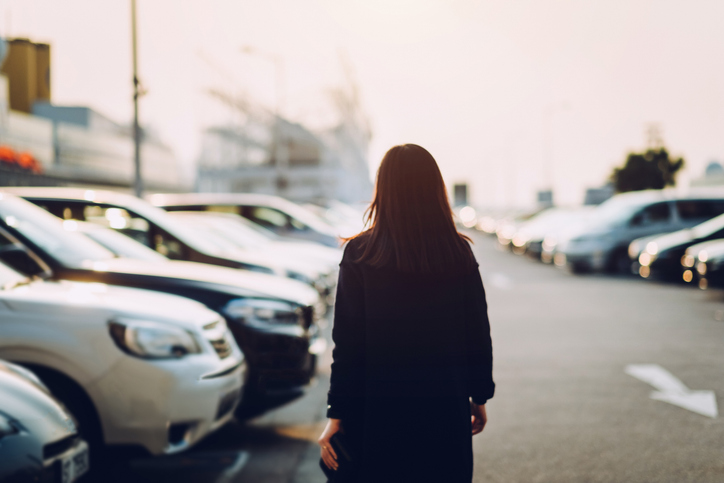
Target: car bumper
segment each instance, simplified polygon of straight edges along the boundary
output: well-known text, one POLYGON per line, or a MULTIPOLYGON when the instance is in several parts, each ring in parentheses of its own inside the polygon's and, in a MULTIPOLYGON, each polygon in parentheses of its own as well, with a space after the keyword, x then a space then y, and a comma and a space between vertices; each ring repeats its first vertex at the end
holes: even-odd
POLYGON ((247 357, 249 365, 249 383, 247 387, 248 392, 255 395, 273 394, 282 391, 299 389, 309 384, 316 372, 317 355, 322 353, 326 347, 326 342, 315 334, 299 327, 275 330, 268 330, 230 321, 229 326, 237 342, 247 357))
POLYGON ((106 443, 113 445, 135 445, 143 447, 152 454, 168 454, 181 451, 195 444, 208 434, 228 422, 240 400, 243 386, 247 376, 247 368, 245 359, 237 352, 221 361, 215 354, 201 354, 174 360, 162 360, 152 361, 128 357, 124 358, 100 379, 90 386, 88 390, 98 409, 106 443))
POLYGON ((571 268, 599 271, 604 269, 612 254, 616 245, 586 242, 569 242, 558 247, 555 257, 556 265, 561 266, 567 266, 571 268))

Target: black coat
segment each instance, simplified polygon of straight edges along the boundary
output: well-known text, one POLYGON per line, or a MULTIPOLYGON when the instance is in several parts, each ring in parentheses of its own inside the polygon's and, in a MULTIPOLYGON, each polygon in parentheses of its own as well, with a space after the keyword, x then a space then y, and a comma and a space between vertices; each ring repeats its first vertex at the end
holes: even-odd
POLYGON ((472 479, 472 442, 469 398, 481 405, 493 396, 495 386, 492 377, 492 350, 485 294, 477 263, 455 267, 442 274, 405 273, 389 268, 374 268, 367 264, 355 262, 360 256, 359 238, 348 243, 341 263, 335 308, 333 338, 335 342, 327 416, 340 419, 360 465, 356 481, 375 483, 394 482, 469 483, 472 479))

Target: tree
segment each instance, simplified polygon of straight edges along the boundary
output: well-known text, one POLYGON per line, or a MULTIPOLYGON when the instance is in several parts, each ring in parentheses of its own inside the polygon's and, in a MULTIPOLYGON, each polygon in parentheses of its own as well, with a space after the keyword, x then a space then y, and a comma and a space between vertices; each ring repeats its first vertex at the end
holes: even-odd
POLYGON ((685 163, 684 158, 672 159, 665 147, 651 148, 642 153, 629 153, 623 167, 614 168, 610 178, 617 193, 650 189, 661 189, 667 186, 674 186, 676 175, 683 167, 685 163))

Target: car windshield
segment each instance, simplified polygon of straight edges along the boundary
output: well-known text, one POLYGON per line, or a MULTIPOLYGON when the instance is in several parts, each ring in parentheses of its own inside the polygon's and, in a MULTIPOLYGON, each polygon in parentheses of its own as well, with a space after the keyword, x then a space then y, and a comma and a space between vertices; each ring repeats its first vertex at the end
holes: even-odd
POLYGON ((262 249, 269 244, 269 239, 254 230, 247 227, 233 218, 221 218, 213 216, 195 215, 172 215, 180 221, 186 224, 190 227, 195 227, 205 230, 209 230, 217 236, 221 237, 238 248, 242 248, 248 250, 255 250, 262 249))
POLYGON ((15 197, 3 196, 0 199, 0 216, 8 226, 26 238, 49 256, 65 266, 78 268, 84 266, 89 262, 105 261, 114 258, 114 254, 95 242, 80 233, 65 230, 61 219, 56 217, 31 203, 15 197))
POLYGON ((125 197, 126 202, 116 204, 111 202, 116 207, 131 210, 141 217, 156 225, 178 239, 183 243, 203 253, 223 257, 226 252, 239 250, 233 244, 223 239, 217 235, 200 232, 187 224, 169 215, 169 213, 144 201, 131 197, 125 197))
POLYGON ((719 231, 724 229, 724 215, 720 215, 696 226, 692 229, 697 239, 709 236, 719 231))
POLYGON ((9 267, 2 263, 0 263, 0 290, 4 290, 14 286, 19 283, 23 283, 29 279, 27 277, 15 271, 9 267))
POLYGON ((650 204, 650 200, 620 200, 613 198, 598 206, 592 214, 591 223, 601 226, 618 226, 625 223, 640 209, 650 204))
POLYGON ((82 228, 81 231, 87 236, 120 257, 130 258, 152 262, 167 261, 168 259, 159 253, 140 243, 127 236, 110 229, 99 227, 97 228, 82 228))

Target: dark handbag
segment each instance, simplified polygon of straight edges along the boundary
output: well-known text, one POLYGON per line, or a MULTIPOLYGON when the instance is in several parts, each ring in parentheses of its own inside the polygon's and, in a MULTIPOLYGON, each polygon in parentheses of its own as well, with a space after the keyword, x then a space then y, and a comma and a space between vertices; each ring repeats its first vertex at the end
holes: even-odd
POLYGON ((330 443, 337 456, 338 469, 334 470, 327 467, 322 458, 320 458, 319 464, 322 470, 330 482, 337 482, 350 481, 354 474, 354 463, 353 456, 350 450, 350 445, 345 435, 340 432, 336 432, 330 439, 330 443))

